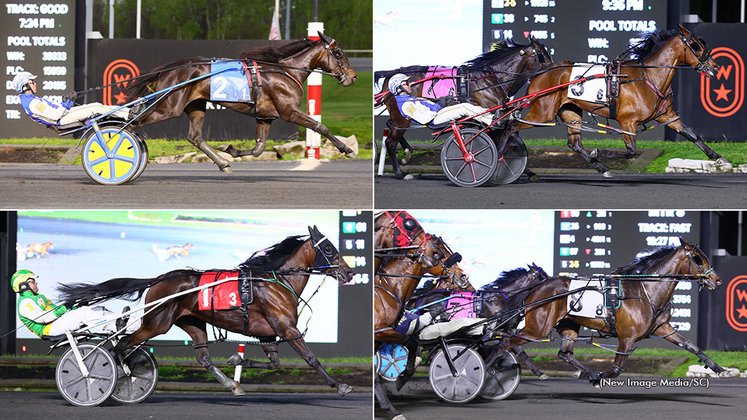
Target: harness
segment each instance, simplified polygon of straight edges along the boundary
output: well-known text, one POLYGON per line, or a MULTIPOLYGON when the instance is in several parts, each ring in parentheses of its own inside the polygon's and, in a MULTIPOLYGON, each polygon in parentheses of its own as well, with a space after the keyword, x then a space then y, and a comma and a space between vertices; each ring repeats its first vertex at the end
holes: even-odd
POLYGON ((258 98, 259 89, 261 88, 262 84, 261 78, 258 65, 256 61, 252 61, 252 66, 248 68, 246 60, 242 60, 243 69, 243 73, 246 75, 249 88, 251 89, 250 98, 250 104, 256 105, 256 102, 258 98))

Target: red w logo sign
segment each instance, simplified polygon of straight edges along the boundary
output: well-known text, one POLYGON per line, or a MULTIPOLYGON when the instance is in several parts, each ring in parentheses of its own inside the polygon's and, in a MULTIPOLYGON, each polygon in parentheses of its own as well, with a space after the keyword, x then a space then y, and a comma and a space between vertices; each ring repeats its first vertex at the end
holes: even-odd
POLYGON ((701 74, 701 103, 709 113, 717 117, 728 117, 740 110, 744 100, 744 76, 745 70, 743 61, 740 55, 731 48, 723 47, 713 48, 712 58, 719 64, 719 69, 715 79, 707 78, 705 74, 701 74))
POLYGON ((734 278, 730 281, 726 291, 726 318, 729 325, 734 329, 742 332, 747 331, 747 276, 743 275, 734 278))
POLYGON ((108 105, 121 105, 126 103, 126 95, 122 92, 132 81, 131 79, 140 75, 139 69, 134 63, 129 60, 123 59, 119 59, 111 62, 105 69, 104 74, 103 104, 108 105))

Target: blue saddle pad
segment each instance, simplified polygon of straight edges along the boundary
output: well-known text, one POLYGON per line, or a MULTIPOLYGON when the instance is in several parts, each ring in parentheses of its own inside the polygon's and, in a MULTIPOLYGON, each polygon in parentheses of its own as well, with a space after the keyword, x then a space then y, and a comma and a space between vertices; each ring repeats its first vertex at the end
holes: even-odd
POLYGON ((211 63, 211 85, 210 100, 218 102, 251 102, 251 90, 248 84, 247 77, 243 70, 243 66, 241 62, 233 61, 227 62, 215 62, 211 63))

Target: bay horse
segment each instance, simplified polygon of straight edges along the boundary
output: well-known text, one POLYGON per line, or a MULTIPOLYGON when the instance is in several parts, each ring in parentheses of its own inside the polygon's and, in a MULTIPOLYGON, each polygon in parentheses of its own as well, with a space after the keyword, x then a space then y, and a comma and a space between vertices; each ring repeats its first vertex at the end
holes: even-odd
POLYGON ((565 61, 554 64, 532 79, 527 95, 538 94, 530 100, 531 108, 526 117, 510 121, 503 132, 498 148, 507 143, 509 136, 518 131, 545 123, 559 116, 568 127, 568 145, 606 178, 614 176, 596 157, 632 159, 636 153, 636 131, 638 126, 653 121, 667 126, 698 146, 711 159, 715 159, 720 166, 731 163, 706 145, 702 137, 684 124, 673 109, 671 84, 678 65, 685 63, 710 78, 716 74, 717 65, 710 57, 710 52, 702 38, 693 35, 680 25, 679 29, 663 30, 647 33, 639 43, 622 56, 620 69, 615 71, 619 76, 619 95, 607 105, 567 98, 569 86, 556 89, 552 88, 569 82, 574 63, 565 61), (584 149, 581 140, 582 115, 583 111, 606 118, 617 120, 621 126, 626 152, 594 149, 591 153, 584 149))
MULTIPOLYGON (((453 257, 459 254, 453 254, 440 238, 428 235, 425 239, 421 255, 415 262, 408 256, 393 256, 385 258, 376 273, 374 281, 375 294, 374 299, 374 329, 375 351, 379 350, 381 343, 405 343, 406 336, 396 330, 396 326, 403 313, 407 301, 427 271, 433 267, 430 260, 437 259, 442 270, 452 271, 452 274, 440 278, 460 279, 460 283, 453 281, 449 282, 437 281, 437 287, 459 290, 459 288, 472 288, 467 276, 457 265, 458 258, 453 257)), ((375 374, 374 388, 376 397, 382 408, 395 418, 405 419, 393 406, 389 400, 377 374, 375 374)))
MULTIPOLYGON (((526 45, 518 44, 511 39, 497 44, 497 48, 492 51, 484 53, 466 63, 459 70, 466 72, 469 84, 468 89, 468 96, 460 99, 485 108, 492 108, 514 95, 539 70, 552 63, 552 58, 544 45, 530 35, 530 43, 526 45)), ((377 95, 380 102, 385 104, 391 118, 387 123, 390 129, 385 144, 397 179, 402 179, 409 175, 402 171, 396 156, 397 143, 401 144, 407 155, 412 153, 412 149, 404 138, 405 132, 412 122, 402 115, 397 105, 395 97, 388 91, 388 81, 391 76, 401 73, 409 76, 413 91, 411 96, 422 97, 425 83, 414 83, 426 77, 431 66, 410 66, 392 70, 375 72, 375 80, 384 79, 381 92, 377 95)))
MULTIPOLYGON (((521 319, 517 314, 511 313, 511 309, 519 310, 526 296, 534 287, 550 278, 544 270, 535 264, 530 264, 525 268, 521 267, 511 270, 502 272, 496 280, 483 286, 472 295, 466 294, 467 299, 477 303, 475 317, 482 318, 500 317, 496 321, 500 323, 505 322, 506 326, 498 329, 502 332, 515 330, 521 319)), ((433 320, 445 311, 448 304, 446 298, 450 296, 459 295, 465 296, 464 292, 441 289, 428 285, 415 291, 407 303, 408 310, 414 311, 417 316, 429 311, 433 320)), ((407 345, 409 351, 407 368, 397 379, 397 388, 400 389, 415 372, 415 359, 419 353, 417 340, 408 340, 407 345)), ((526 364, 532 372, 542 380, 550 377, 539 370, 531 361, 521 346, 516 346, 512 349, 526 364)))
MULTIPOLYGON (((337 148, 349 158, 357 158, 356 153, 333 135, 326 126, 310 117, 299 108, 304 95, 303 83, 312 71, 320 69, 334 77, 344 86, 352 86, 358 78, 350 65, 347 57, 335 40, 319 32, 321 40, 315 41, 306 39, 293 42, 278 48, 270 47, 250 49, 242 53, 238 61, 250 66, 256 61, 261 82, 256 97, 250 102, 216 102, 225 107, 256 118, 256 143, 254 149, 240 150, 228 146, 222 150, 234 157, 251 155, 258 156, 264 151, 271 123, 278 118, 310 129, 329 139, 337 148)), ((131 123, 133 129, 179 116, 184 112, 189 116, 190 124, 187 140, 202 151, 216 163, 221 171, 231 174, 230 162, 215 152, 202 137, 202 133, 207 103, 210 99, 211 89, 210 77, 206 77, 171 92, 131 123)), ((148 71, 147 75, 137 78, 125 91, 128 103, 146 95, 210 73, 212 64, 204 58, 190 58, 176 61, 148 71)))
POLYGON ((634 349, 634 343, 643 339, 653 337, 663 338, 695 354, 710 368, 722 377, 730 376, 726 370, 715 363, 692 342, 679 333, 669 322, 671 315, 671 298, 679 278, 697 281, 700 287, 715 291, 721 284, 721 280, 704 253, 698 246, 680 238, 680 246, 662 248, 614 271, 613 275, 619 275, 621 280, 618 294, 620 301, 619 309, 609 309, 613 314, 605 319, 588 318, 568 315, 567 303, 571 278, 554 277, 538 285, 526 298, 525 327, 516 334, 503 339, 486 361, 487 366, 502 351, 549 335, 554 326, 564 338, 558 356, 581 371, 580 377, 589 379, 596 386, 602 378, 615 378, 622 372, 628 356, 634 349), (581 326, 618 337, 618 344, 612 368, 606 372, 594 372, 573 357, 573 348, 581 326))
POLYGON ((309 227, 309 237, 291 236, 267 249, 257 252, 239 267, 249 272, 253 288, 253 303, 246 306, 246 316, 240 308, 227 310, 199 310, 198 292, 189 293, 176 299, 168 299, 175 293, 197 288, 203 272, 191 269, 176 270, 148 279, 124 278, 112 279, 97 285, 81 284, 60 285, 60 297, 68 304, 92 303, 115 298, 137 300, 145 293, 145 312, 140 329, 122 338, 112 351, 117 355, 134 346, 167 332, 174 324, 187 332, 193 340, 197 360, 227 389, 238 395, 246 394, 239 383, 229 378, 212 363, 208 350, 207 324, 230 331, 259 338, 270 362, 255 361, 232 357, 229 362, 251 368, 275 369, 279 364, 277 344, 286 341, 308 364, 316 369, 330 387, 336 388, 341 397, 353 390, 349 385, 338 382, 328 374, 305 343, 302 333, 297 326, 299 300, 311 274, 324 274, 334 277, 341 283, 349 282, 356 273, 340 258, 337 248, 315 227, 309 227), (161 304, 148 309, 147 305, 161 300, 161 304))

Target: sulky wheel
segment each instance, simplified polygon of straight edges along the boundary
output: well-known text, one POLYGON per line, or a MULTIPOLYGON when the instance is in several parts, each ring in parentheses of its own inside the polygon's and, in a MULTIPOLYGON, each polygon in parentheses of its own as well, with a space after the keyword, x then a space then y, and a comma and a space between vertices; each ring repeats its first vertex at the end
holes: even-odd
POLYGON ((376 372, 382 379, 389 381, 394 381, 406 369, 409 352, 406 347, 396 344, 384 344, 380 350, 376 352, 375 358, 376 372))
POLYGON ((155 357, 141 346, 134 350, 125 356, 123 361, 127 368, 126 370, 123 365, 118 362, 117 367, 118 379, 115 389, 111 396, 115 401, 126 404, 142 402, 152 394, 156 387, 158 380, 159 369, 155 357))
POLYGON ((57 364, 55 377, 58 390, 67 401, 76 406, 97 406, 111 396, 117 382, 117 370, 115 361, 108 351, 89 343, 83 343, 77 345, 89 374, 85 377, 78 363, 72 348, 68 349, 62 356, 57 364))
POLYGON ((451 181, 457 185, 464 187, 476 187, 488 182, 498 166, 498 156, 496 146, 489 136, 473 128, 463 128, 459 131, 465 146, 466 155, 461 149, 454 133, 444 142, 441 153, 441 163, 444 172, 451 181))
POLYGON ((429 378, 432 388, 441 399, 453 403, 465 403, 476 397, 480 392, 485 382, 486 372, 484 361, 478 352, 461 344, 448 344, 447 348, 456 370, 456 375, 452 374, 443 349, 439 349, 431 362, 429 373, 429 378), (459 353, 463 353, 458 358, 454 359, 459 353))
POLYGON ((482 390, 480 392, 480 396, 485 399, 492 400, 501 400, 506 398, 514 392, 520 383, 521 367, 516 355, 511 351, 505 351, 497 357, 491 366, 487 368, 487 373, 485 383, 482 390))
POLYGON ((143 158, 145 148, 142 141, 131 131, 115 126, 106 126, 99 128, 103 139, 99 138, 93 129, 86 132, 83 138, 85 142, 82 153, 82 164, 87 174, 98 183, 106 185, 117 185, 125 183, 137 176, 144 169, 143 158))
POLYGON ((146 142, 141 139, 133 131, 133 135, 138 141, 138 145, 140 146, 141 150, 142 157, 141 157, 139 166, 136 172, 133 176, 129 181, 133 181, 139 177, 144 171, 148 163, 149 155, 148 147, 146 142))
POLYGON ((508 184, 513 182, 521 176, 526 168, 528 155, 526 146, 519 136, 515 132, 508 138, 508 145, 506 149, 499 159, 496 170, 490 179, 490 183, 494 185, 508 184))

